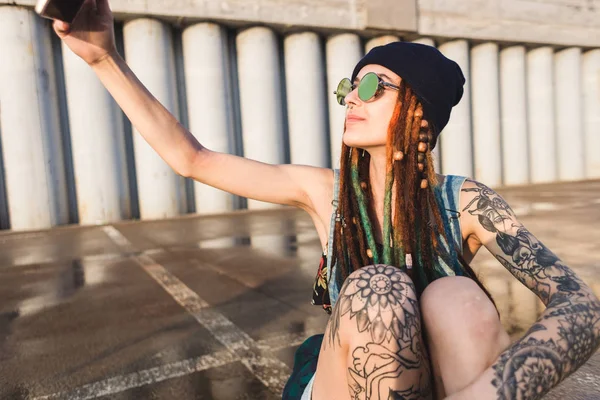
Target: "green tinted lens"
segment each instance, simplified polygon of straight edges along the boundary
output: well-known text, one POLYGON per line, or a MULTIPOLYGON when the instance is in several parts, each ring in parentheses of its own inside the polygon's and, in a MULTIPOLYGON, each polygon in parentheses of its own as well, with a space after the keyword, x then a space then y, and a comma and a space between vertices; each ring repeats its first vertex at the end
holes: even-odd
POLYGON ((352 84, 350 80, 348 78, 344 78, 339 83, 335 93, 337 98, 337 102, 341 105, 345 105, 345 98, 352 90, 352 84))
POLYGON ((359 98, 363 101, 367 101, 371 99, 376 93, 379 85, 379 78, 374 72, 370 72, 363 76, 358 86, 358 94, 359 98))

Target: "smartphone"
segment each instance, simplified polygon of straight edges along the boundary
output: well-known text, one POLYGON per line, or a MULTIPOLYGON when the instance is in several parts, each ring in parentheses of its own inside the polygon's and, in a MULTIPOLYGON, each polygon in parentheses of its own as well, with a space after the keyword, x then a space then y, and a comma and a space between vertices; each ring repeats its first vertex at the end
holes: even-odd
POLYGON ((36 5, 35 10, 39 15, 45 18, 61 20, 68 23, 72 23, 85 1, 86 0, 38 0, 36 5))

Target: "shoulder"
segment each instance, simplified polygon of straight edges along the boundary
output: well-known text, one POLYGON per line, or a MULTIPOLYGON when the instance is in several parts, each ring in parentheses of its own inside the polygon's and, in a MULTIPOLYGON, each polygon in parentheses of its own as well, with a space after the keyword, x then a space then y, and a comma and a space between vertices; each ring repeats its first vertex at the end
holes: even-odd
POLYGON ((285 167, 291 180, 294 179, 299 186, 301 186, 308 199, 308 208, 320 215, 330 213, 331 202, 333 198, 334 184, 334 170, 326 168, 315 167, 300 165, 286 165, 285 167))
POLYGON ((283 164, 278 166, 280 168, 288 175, 289 179, 293 180, 298 184, 309 194, 315 189, 319 191, 323 188, 332 187, 334 182, 334 170, 328 168, 324 168, 304 165, 290 164, 283 164))
POLYGON ((466 178, 461 188, 461 211, 467 211, 482 208, 497 208, 506 206, 506 203, 498 193, 485 184, 470 178, 466 178))
POLYGON ((477 233, 482 229, 489 232, 506 231, 505 226, 507 224, 511 225, 516 222, 516 217, 513 211, 506 201, 496 191, 484 184, 473 179, 467 178, 464 183, 461 190, 460 201, 460 209, 463 219, 471 232, 477 233))

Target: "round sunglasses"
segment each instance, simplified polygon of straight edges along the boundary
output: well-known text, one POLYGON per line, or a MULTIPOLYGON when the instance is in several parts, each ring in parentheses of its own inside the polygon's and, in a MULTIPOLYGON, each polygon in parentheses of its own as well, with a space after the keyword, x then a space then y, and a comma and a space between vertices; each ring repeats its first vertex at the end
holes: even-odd
POLYGON ((386 87, 399 90, 399 87, 390 83, 384 81, 375 72, 369 72, 363 76, 358 85, 352 83, 349 78, 345 78, 340 81, 334 94, 336 95, 338 103, 343 106, 346 105, 345 98, 349 93, 358 87, 358 97, 363 101, 367 101, 373 98, 382 92, 386 87))

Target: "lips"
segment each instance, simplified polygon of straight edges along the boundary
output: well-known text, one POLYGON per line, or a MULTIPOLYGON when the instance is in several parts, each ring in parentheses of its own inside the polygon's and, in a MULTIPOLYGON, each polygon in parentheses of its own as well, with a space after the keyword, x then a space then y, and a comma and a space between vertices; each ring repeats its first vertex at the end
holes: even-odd
POLYGON ((363 121, 366 119, 353 114, 348 114, 346 118, 346 121, 349 122, 358 122, 363 121))

